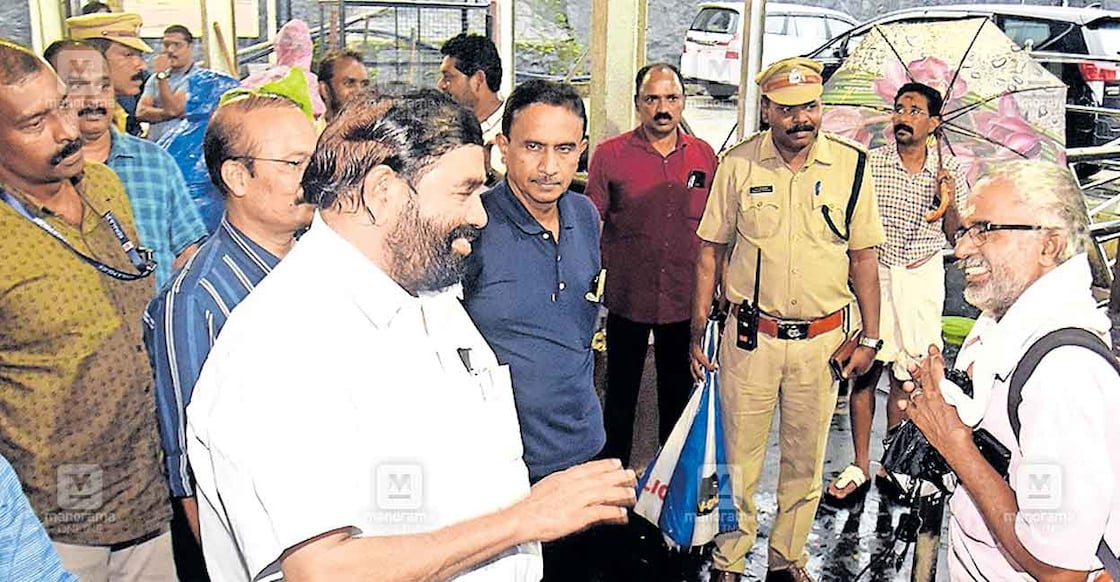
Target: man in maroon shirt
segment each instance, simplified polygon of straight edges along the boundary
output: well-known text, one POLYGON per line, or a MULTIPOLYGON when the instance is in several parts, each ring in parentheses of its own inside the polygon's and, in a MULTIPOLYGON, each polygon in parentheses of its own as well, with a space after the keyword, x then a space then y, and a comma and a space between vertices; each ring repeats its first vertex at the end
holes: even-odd
POLYGON ((678 129, 685 102, 682 78, 674 66, 658 62, 642 68, 636 77, 634 98, 641 126, 599 144, 590 162, 587 192, 603 218, 602 248, 603 264, 607 271, 605 303, 609 311, 607 322, 607 385, 604 418, 607 439, 604 454, 629 464, 634 414, 651 330, 653 334, 657 377, 660 441, 665 441, 686 404, 692 383, 689 367, 689 325, 694 262, 700 242, 695 233, 704 211, 717 160, 710 145, 678 129))

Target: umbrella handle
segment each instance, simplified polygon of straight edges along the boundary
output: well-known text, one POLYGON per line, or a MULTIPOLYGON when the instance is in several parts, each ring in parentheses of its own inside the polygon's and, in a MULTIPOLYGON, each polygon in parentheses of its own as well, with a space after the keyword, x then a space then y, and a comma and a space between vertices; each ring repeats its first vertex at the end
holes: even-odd
POLYGON ((940 134, 935 132, 934 137, 937 146, 938 172, 936 185, 938 190, 937 196, 938 200, 937 208, 925 213, 924 218, 927 223, 932 223, 942 218, 948 209, 950 203, 955 193, 955 189, 948 178, 943 176, 942 149, 940 134))

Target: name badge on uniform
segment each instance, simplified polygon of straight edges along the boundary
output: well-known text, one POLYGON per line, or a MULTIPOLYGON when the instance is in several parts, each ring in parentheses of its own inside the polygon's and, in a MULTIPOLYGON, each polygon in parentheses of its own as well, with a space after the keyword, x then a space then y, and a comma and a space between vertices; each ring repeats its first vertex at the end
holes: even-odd
POLYGON ((687 188, 705 188, 706 172, 699 170, 694 170, 689 173, 686 184, 687 188))
POLYGON ((774 190, 773 185, 762 185, 760 186, 751 186, 749 189, 749 193, 752 195, 768 194, 772 194, 774 190))

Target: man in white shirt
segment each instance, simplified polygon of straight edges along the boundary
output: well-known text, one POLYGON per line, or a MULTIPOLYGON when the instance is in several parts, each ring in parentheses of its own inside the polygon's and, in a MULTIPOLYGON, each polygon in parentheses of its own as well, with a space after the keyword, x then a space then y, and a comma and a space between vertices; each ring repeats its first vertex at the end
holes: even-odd
POLYGON ((614 459, 580 465, 529 486, 507 367, 501 366, 461 306, 459 282, 472 241, 488 219, 479 200, 484 179, 481 131, 470 113, 432 90, 399 97, 364 96, 343 110, 323 134, 303 180, 305 198, 320 207, 311 227, 292 251, 233 313, 210 353, 188 409, 188 451, 196 476, 204 551, 213 580, 344 579, 535 581, 541 577, 540 541, 549 541, 597 523, 622 523, 634 498, 634 475, 614 459))
POLYGON ((502 154, 495 145, 496 136, 501 133, 505 102, 499 94, 502 77, 502 64, 496 47, 490 39, 479 35, 462 33, 448 40, 441 48, 442 57, 436 88, 450 96, 459 104, 471 110, 482 127, 487 169, 488 185, 494 184, 504 176, 506 168, 502 154))
POLYGON ((1113 548, 1120 547, 1120 428, 1120 378, 1108 361, 1088 349, 1064 345, 1046 354, 1022 387, 1020 405, 1008 407, 1010 379, 1029 347, 1048 333, 1065 327, 1085 330, 1108 342, 1110 321, 1097 307, 1090 292, 1091 274, 1085 250, 1089 244, 1087 214, 1080 192, 1068 169, 1043 162, 1020 161, 996 168, 976 184, 965 208, 955 250, 966 278, 965 299, 983 311, 957 359, 957 367, 969 372, 974 384, 983 415, 978 425, 1011 451, 1007 482, 974 446, 972 431, 961 419, 971 408, 951 383, 942 391, 944 363, 939 351, 931 345, 928 358, 911 370, 918 384, 906 383, 912 397, 902 403, 909 416, 955 471, 960 483, 951 500, 949 567, 951 580, 1017 581, 1022 580, 1093 580, 1102 566, 1096 555, 1102 538, 1113 548), (1022 426, 1017 436, 1012 428, 1009 411, 1016 409, 1022 426))

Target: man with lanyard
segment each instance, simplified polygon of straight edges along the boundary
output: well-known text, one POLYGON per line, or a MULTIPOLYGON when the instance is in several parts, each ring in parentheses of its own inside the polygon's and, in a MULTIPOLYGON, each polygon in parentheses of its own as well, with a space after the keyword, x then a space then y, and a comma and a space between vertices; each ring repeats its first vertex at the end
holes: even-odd
POLYGON ((951 581, 1103 581, 1120 579, 1116 552, 1120 545, 1120 426, 1120 367, 1108 346, 1110 322, 1095 300, 1087 249, 1094 244, 1082 191, 1069 168, 1043 161, 1020 160, 992 167, 974 186, 961 213, 962 226, 956 233, 955 253, 965 277, 964 299, 982 311, 956 358, 956 369, 966 372, 973 386, 970 399, 955 382, 945 379, 945 361, 936 346, 928 346, 927 358, 908 370, 915 381, 903 384, 911 398, 900 401, 908 416, 944 458, 959 480, 950 500, 948 567, 951 581), (1004 455, 985 453, 977 445, 977 434, 988 452, 1002 447, 1004 455))
POLYGON ((643 66, 636 78, 634 100, 641 126, 598 145, 590 162, 587 191, 603 219, 603 262, 608 274, 603 301, 609 310, 607 321, 607 383, 604 415, 607 435, 606 455, 629 465, 635 409, 651 331, 654 335, 658 398, 659 440, 664 443, 688 401, 693 383, 689 369, 689 341, 693 274, 699 242, 695 232, 704 209, 718 160, 709 144, 678 129, 685 106, 684 86, 678 71, 671 65, 662 63, 643 66))
POLYGON ((886 416, 888 429, 899 423, 904 416, 896 404, 903 396, 902 383, 910 378, 907 366, 923 358, 929 345, 942 346, 941 318, 945 294, 943 262, 940 257, 947 239, 959 226, 958 208, 967 196, 968 186, 962 166, 949 152, 929 148, 929 137, 941 123, 942 96, 935 88, 913 81, 902 86, 896 95, 893 119, 894 143, 870 151, 869 166, 887 239, 878 249, 880 292, 880 329, 884 343, 869 373, 855 379, 850 399, 850 418, 855 459, 829 486, 826 499, 836 501, 859 499, 868 488, 871 426, 875 410, 875 388, 884 369, 889 368, 890 392, 886 416), (943 182, 952 197, 943 216, 935 216, 933 212, 939 205, 943 182))
POLYGON ((149 124, 147 139, 156 141, 173 126, 177 120, 183 116, 188 96, 187 89, 189 76, 196 70, 193 51, 194 36, 185 26, 175 24, 167 27, 162 38, 163 52, 156 56, 152 63, 152 67, 156 72, 147 82, 136 109, 136 118, 149 124))
POLYGON ((0 453, 10 461, 67 570, 86 580, 176 580, 168 525, 171 514, 159 458, 158 426, 152 416, 151 370, 142 343, 142 312, 153 292, 151 260, 137 246, 128 199, 117 176, 104 165, 84 161, 74 108, 65 95, 65 85, 47 64, 24 47, 0 40, 0 151, 0 251, 0 370, 0 453))
POLYGON ((82 135, 83 153, 87 160, 105 163, 117 173, 128 194, 141 244, 152 249, 156 263, 155 281, 157 290, 194 253, 207 232, 178 167, 166 151, 152 143, 121 132, 112 127, 110 113, 114 100, 107 63, 102 55, 92 47, 80 41, 56 41, 45 51, 44 56, 68 86, 70 99, 77 109, 78 125, 82 135))
POLYGON ((553 539, 601 522, 622 523, 634 498, 634 476, 615 461, 589 463, 548 478, 530 488, 523 461, 508 369, 500 364, 463 309, 459 287, 465 257, 487 218, 479 199, 484 180, 481 132, 471 114, 434 90, 393 97, 366 94, 344 108, 319 141, 303 181, 305 198, 319 206, 313 224, 288 256, 233 313, 206 362, 188 410, 188 448, 199 489, 199 507, 208 568, 219 580, 330 579, 436 580, 530 582, 540 578, 540 541, 553 539))
POLYGON ((440 76, 437 85, 438 89, 448 94, 458 103, 474 113, 482 128, 489 184, 496 183, 505 174, 505 166, 502 155, 495 146, 495 139, 502 129, 504 113, 504 103, 499 94, 502 78, 502 64, 496 47, 490 39, 479 35, 463 33, 447 41, 441 48, 442 59, 439 69, 440 76))
POLYGON ((205 360, 231 312, 293 247, 296 233, 309 225, 314 207, 302 202, 301 178, 316 142, 307 86, 301 75, 290 75, 252 91, 238 88, 226 94, 211 120, 204 139, 203 148, 210 175, 226 200, 226 212, 216 232, 203 244, 196 255, 147 307, 145 340, 153 362, 162 443, 171 490, 195 539, 199 538, 198 512, 192 475, 186 454, 185 412, 205 360))
POLYGON ((140 16, 134 13, 98 13, 72 17, 66 20, 68 35, 71 40, 84 41, 102 53, 108 62, 113 89, 118 100, 113 111, 113 125, 118 131, 127 132, 128 112, 119 104, 120 99, 139 95, 145 82, 145 64, 141 54, 153 52, 151 47, 141 39, 139 33, 142 22, 140 16))
POLYGON ((693 375, 716 368, 704 355, 700 342, 718 281, 732 306, 719 352, 720 396, 739 530, 716 537, 714 564, 719 582, 739 581, 757 534, 757 512, 753 496, 761 474, 773 412, 780 406, 781 472, 777 489, 778 511, 770 534, 767 581, 806 581, 806 544, 820 497, 825 446, 839 386, 830 369, 830 356, 846 341, 845 326, 855 298, 863 322, 862 339, 838 372, 844 379, 864 373, 878 350, 879 295, 875 246, 883 242, 884 236, 863 148, 831 134, 821 133, 821 64, 799 57, 775 62, 754 79, 761 86, 763 115, 771 127, 729 150, 721 160, 698 232, 702 241, 697 267, 692 319, 693 375), (726 258, 729 245, 734 245, 729 262, 726 258))

